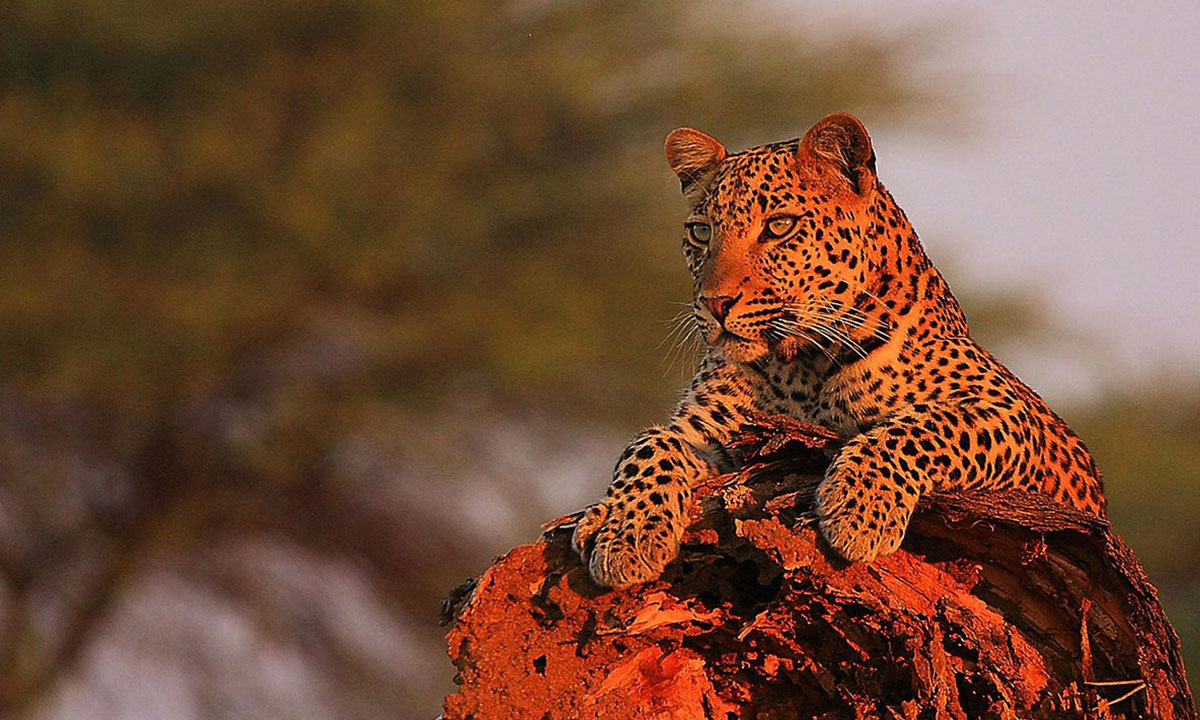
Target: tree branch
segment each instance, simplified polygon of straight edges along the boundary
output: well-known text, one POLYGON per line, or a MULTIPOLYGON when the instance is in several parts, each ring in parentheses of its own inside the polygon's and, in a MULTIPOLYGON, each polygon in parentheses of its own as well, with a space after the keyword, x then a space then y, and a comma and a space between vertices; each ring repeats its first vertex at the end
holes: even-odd
POLYGON ((812 497, 835 440, 831 432, 784 419, 766 418, 742 442, 747 468, 698 489, 699 509, 680 556, 660 581, 619 593, 597 588, 568 546, 572 516, 552 522, 539 542, 513 549, 449 600, 444 619, 455 622, 447 638, 460 689, 445 700, 445 718, 842 718, 1197 718, 1175 634, 1135 556, 1103 521, 1024 492, 938 494, 922 499, 901 551, 870 564, 845 564, 825 546, 811 520, 812 497))

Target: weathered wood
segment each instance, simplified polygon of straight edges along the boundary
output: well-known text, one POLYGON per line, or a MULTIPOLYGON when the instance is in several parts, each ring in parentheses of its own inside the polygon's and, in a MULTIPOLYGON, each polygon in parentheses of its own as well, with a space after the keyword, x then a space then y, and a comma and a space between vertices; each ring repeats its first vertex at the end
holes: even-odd
POLYGON ((922 499, 900 552, 869 564, 846 564, 833 555, 814 529, 810 509, 817 482, 837 439, 825 429, 766 417, 741 445, 748 464, 742 472, 718 479, 698 491, 699 507, 680 558, 660 581, 619 593, 597 588, 568 546, 573 516, 552 522, 539 542, 514 548, 448 602, 449 648, 460 688, 445 701, 447 719, 534 718, 1100 718, 1143 717, 1197 719, 1175 634, 1134 555, 1103 521, 1026 493, 941 494, 922 499))

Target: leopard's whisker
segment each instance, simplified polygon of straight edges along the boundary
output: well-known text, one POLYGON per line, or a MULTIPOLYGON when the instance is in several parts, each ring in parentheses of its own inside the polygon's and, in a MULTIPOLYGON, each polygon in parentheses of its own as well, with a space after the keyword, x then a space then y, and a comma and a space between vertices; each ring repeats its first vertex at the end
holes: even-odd
POLYGON ((828 310, 830 315, 836 317, 848 323, 853 323, 855 327, 862 327, 869 322, 874 323, 875 327, 881 329, 885 328, 889 325, 884 319, 869 316, 861 310, 852 306, 848 306, 840 301, 832 301, 822 298, 822 302, 828 310), (838 315, 839 311, 843 315, 838 315))
POLYGON ((840 366, 841 364, 837 357, 823 344, 804 331, 797 328, 795 334, 817 348, 835 365, 840 366))
POLYGON ((794 336, 802 339, 821 350, 826 357, 835 364, 840 365, 840 363, 825 345, 819 342, 805 331, 810 328, 797 322, 781 317, 776 317, 772 322, 774 327, 779 331, 785 333, 785 336, 794 336))
POLYGON ((846 333, 827 323, 821 321, 828 320, 819 313, 808 315, 802 315, 795 313, 798 318, 794 321, 784 321, 793 323, 794 328, 803 328, 817 333, 832 343, 836 343, 844 346, 860 357, 865 358, 867 354, 860 344, 846 333))
POLYGON ((670 342, 670 347, 666 354, 666 361, 663 376, 665 377, 671 373, 677 360, 680 364, 681 370, 685 369, 688 348, 698 329, 698 325, 690 303, 685 303, 686 307, 680 310, 671 320, 667 321, 672 327, 663 340, 659 342, 658 347, 670 342))
POLYGON ((671 325, 671 328, 664 337, 656 346, 656 349, 660 349, 663 345, 673 341, 687 326, 692 316, 690 312, 680 311, 673 319, 664 322, 671 325))
POLYGON ((804 341, 807 345, 811 345, 825 352, 823 347, 801 331, 798 331, 792 328, 785 328, 775 323, 775 320, 782 320, 777 318, 772 321, 771 326, 764 332, 768 337, 774 339, 778 342, 782 342, 787 339, 795 337, 804 341))
MULTIPOLYGON (((852 281, 847 281, 847 284, 862 295, 865 295, 876 302, 882 308, 886 308, 887 306, 885 301, 877 295, 864 287, 859 283, 852 281)), ((889 330, 893 329, 890 323, 884 317, 879 319, 889 330)))
POLYGON ((824 331, 829 333, 836 340, 849 349, 861 358, 865 358, 867 354, 860 344, 854 340, 846 333, 838 329, 833 326, 822 323, 813 324, 813 329, 819 332, 824 331))
MULTIPOLYGON (((833 302, 823 298, 816 299, 825 305, 829 310, 811 307, 812 303, 786 302, 782 305, 796 315, 801 316, 807 321, 814 321, 823 322, 828 325, 839 324, 848 327, 865 329, 874 337, 885 343, 890 339, 890 327, 886 320, 868 315, 857 309, 841 305, 840 309, 836 307, 833 302), (837 315, 839 311, 851 316, 837 315)), ((849 338, 849 333, 844 334, 849 338)))
POLYGON ((662 321, 664 325, 677 326, 684 321, 685 323, 692 314, 691 308, 684 308, 679 311, 669 319, 662 321))
MULTIPOLYGON (((865 320, 856 322, 824 311, 817 311, 816 316, 819 320, 832 327, 834 323, 843 325, 853 328, 864 328, 865 324, 865 320)), ((885 342, 890 338, 890 334, 883 332, 878 328, 870 334, 878 339, 885 342)), ((862 347, 856 340, 855 342, 848 332, 843 333, 848 341, 862 347)))
POLYGON ((834 343, 846 346, 861 357, 866 357, 865 352, 857 344, 835 329, 827 325, 818 323, 809 326, 810 329, 834 343))
POLYGON ((672 349, 669 370, 674 368, 675 362, 679 362, 681 371, 685 371, 689 349, 696 351, 700 349, 692 342, 697 339, 699 331, 698 325, 692 324, 678 339, 672 349))

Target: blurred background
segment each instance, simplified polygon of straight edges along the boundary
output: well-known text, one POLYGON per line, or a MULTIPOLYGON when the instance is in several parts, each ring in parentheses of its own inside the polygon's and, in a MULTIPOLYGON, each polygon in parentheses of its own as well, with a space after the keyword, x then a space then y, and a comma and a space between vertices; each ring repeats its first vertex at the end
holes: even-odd
POLYGON ((964 303, 979 338, 1053 403, 1091 445, 1107 478, 1113 524, 1140 555, 1182 637, 1190 667, 1200 668, 1200 294, 1197 289, 1200 176, 1200 4, 1101 4, 917 2, 882 17, 877 3, 707 2, 278 0, 45 0, 0 4, 0 718, 434 718, 451 681, 435 613, 442 596, 514 544, 535 539, 540 522, 598 499, 625 440, 666 414, 695 357, 661 344, 690 284, 677 246, 683 207, 660 146, 670 128, 693 124, 735 148, 797 136, 828 111, 854 111, 873 132, 881 173, 964 303))

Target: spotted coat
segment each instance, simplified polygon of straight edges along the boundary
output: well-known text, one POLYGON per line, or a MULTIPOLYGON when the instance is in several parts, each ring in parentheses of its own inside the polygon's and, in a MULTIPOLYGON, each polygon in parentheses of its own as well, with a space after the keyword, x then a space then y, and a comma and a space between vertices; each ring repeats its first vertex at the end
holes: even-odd
POLYGON ((970 338, 967 321, 944 280, 926 256, 908 220, 875 175, 875 157, 865 128, 851 115, 832 115, 819 122, 802 139, 762 146, 730 155, 718 141, 694 129, 675 130, 667 139, 667 160, 679 178, 691 211, 685 224, 684 253, 694 278, 693 318, 709 349, 669 422, 643 431, 620 456, 606 497, 586 511, 572 539, 597 583, 620 588, 656 578, 676 554, 687 519, 694 484, 728 468, 726 446, 752 412, 781 413, 834 428, 846 439, 819 486, 816 510, 822 534, 837 552, 851 561, 867 561, 898 548, 918 498, 932 489, 1023 489, 1104 516, 1101 478, 1085 445, 1040 397, 970 338))

